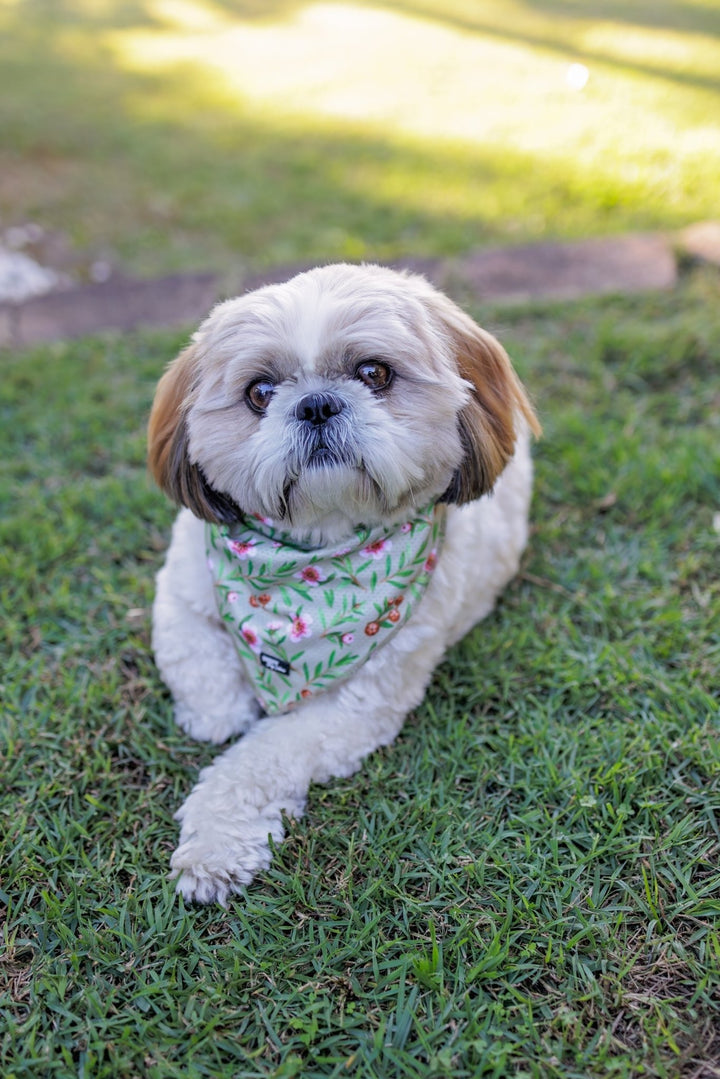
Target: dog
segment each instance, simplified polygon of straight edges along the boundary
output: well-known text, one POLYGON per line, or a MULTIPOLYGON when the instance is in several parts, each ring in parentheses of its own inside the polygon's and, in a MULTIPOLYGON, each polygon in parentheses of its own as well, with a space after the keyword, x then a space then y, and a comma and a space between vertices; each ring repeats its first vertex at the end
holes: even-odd
POLYGON ((159 486, 180 506, 165 564, 158 574, 152 637, 157 666, 174 699, 176 722, 190 737, 219 744, 244 734, 206 769, 178 813, 181 841, 171 860, 171 875, 185 900, 225 904, 271 862, 269 841, 283 838, 283 815, 302 816, 311 783, 351 775, 371 751, 393 741, 409 711, 416 707, 446 650, 491 611, 501 590, 516 572, 527 540, 532 481, 531 437, 541 431, 535 413, 502 345, 422 276, 378 266, 338 264, 315 269, 217 305, 159 381, 149 423, 149 467, 159 486))

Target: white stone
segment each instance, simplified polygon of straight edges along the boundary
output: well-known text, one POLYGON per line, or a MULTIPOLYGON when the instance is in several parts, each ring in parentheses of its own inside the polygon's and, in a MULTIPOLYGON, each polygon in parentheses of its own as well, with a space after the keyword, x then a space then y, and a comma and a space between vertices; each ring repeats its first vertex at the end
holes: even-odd
POLYGON ((60 279, 55 272, 41 265, 25 254, 0 247, 0 302, 21 302, 32 297, 48 293, 59 285, 60 279))

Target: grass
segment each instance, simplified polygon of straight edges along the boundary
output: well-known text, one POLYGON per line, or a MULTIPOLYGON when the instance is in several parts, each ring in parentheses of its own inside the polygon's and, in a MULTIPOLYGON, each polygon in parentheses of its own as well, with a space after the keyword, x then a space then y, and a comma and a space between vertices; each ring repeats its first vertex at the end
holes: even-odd
POLYGON ((720 13, 714 0, 628 0, 624 4, 557 0, 335 0, 0 0, 0 227, 33 222, 66 235, 77 259, 101 258, 136 275, 200 268, 237 275, 238 269, 286 262, 454 254, 491 243, 605 234, 631 229, 671 229, 717 213, 717 177, 720 171, 720 13), (566 78, 572 63, 587 67, 586 87, 574 91, 566 78))
POLYGON ((185 908, 164 878, 177 830, 171 815, 214 750, 192 743, 173 727, 170 702, 155 673, 149 647, 149 605, 173 513, 145 476, 144 424, 155 380, 181 339, 169 333, 89 340, 3 357, 0 586, 4 615, 1 824, 0 1068, 5 1079, 35 1076, 179 1079, 314 1076, 580 1079, 609 1076, 710 1079, 720 1071, 720 870, 720 585, 717 575, 720 521, 720 314, 718 275, 693 273, 672 294, 473 312, 505 340, 540 408, 546 435, 538 446, 534 532, 523 570, 494 614, 451 652, 396 744, 371 756, 356 777, 312 789, 307 818, 291 826, 271 868, 228 909, 185 908))

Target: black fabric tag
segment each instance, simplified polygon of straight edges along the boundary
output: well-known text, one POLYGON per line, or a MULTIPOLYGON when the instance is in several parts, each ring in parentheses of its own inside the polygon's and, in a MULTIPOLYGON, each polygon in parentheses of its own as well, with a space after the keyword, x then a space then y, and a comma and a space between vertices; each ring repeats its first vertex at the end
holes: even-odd
POLYGON ((287 676, 290 672, 291 668, 289 664, 278 657, 261 652, 259 658, 262 665, 266 668, 274 672, 287 676))

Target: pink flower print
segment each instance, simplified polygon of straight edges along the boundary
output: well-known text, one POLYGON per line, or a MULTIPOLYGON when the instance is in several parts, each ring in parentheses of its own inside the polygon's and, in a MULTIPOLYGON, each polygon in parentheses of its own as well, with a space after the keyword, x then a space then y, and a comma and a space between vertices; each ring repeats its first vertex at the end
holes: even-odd
POLYGON ((267 527, 273 527, 274 523, 273 520, 268 517, 265 517, 257 513, 253 514, 254 518, 267 527))
POLYGON ((261 647, 261 643, 256 632, 248 625, 246 625, 241 628, 240 632, 243 639, 253 652, 259 652, 261 647))
POLYGON ((267 629, 269 633, 276 633, 284 628, 283 622, 277 620, 273 620, 267 624, 267 629))
POLYGON ((374 559, 380 559, 386 551, 389 551, 392 546, 392 541, 388 539, 381 539, 369 544, 362 548, 362 554, 369 555, 374 559))
POLYGON ((313 635, 310 627, 312 623, 312 618, 307 615, 298 615, 291 621, 290 637, 293 642, 297 642, 313 635))
POLYGON ((320 583, 327 579, 316 566, 308 565, 298 572, 294 574, 294 577, 301 580, 312 587, 316 587, 320 583))
POLYGON ((431 572, 436 568, 437 562, 437 549, 433 548, 424 564, 424 569, 429 572, 431 572))
POLYGON ((253 549, 255 545, 255 541, 251 540, 246 543, 233 540, 227 540, 227 545, 230 551, 242 560, 246 559, 253 549))
POLYGON ((237 602, 238 598, 238 593, 230 590, 227 594, 227 600, 229 603, 233 603, 237 602))
POLYGON ((354 634, 349 632, 342 634, 341 640, 343 644, 348 645, 354 642, 354 634))
POLYGON ((406 534, 412 532, 412 525, 410 522, 406 522, 401 525, 400 529, 401 533, 406 534))

